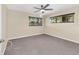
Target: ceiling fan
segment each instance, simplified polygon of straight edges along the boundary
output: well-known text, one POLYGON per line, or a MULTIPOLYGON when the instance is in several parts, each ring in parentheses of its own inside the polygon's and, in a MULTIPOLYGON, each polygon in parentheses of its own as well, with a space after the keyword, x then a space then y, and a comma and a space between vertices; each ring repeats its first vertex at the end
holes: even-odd
POLYGON ((34 12, 38 12, 41 11, 43 14, 45 11, 54 10, 50 8, 50 9, 46 7, 50 6, 50 4, 46 4, 45 6, 43 5, 41 5, 41 8, 37 7, 33 7, 38 10, 34 12))

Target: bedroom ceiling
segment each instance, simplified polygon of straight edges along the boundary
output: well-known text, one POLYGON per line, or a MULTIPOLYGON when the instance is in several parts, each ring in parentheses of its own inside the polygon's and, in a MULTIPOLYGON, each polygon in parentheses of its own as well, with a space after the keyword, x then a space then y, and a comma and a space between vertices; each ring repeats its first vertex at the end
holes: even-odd
MULTIPOLYGON (((39 16, 40 12, 35 13, 33 12, 37 10, 32 7, 40 7, 40 5, 46 5, 44 4, 7 4, 8 9, 20 11, 26 12, 34 14, 38 14, 39 16)), ((79 4, 50 4, 50 6, 46 8, 53 8, 53 10, 51 11, 45 11, 44 15, 46 15, 57 12, 67 10, 79 8, 79 4)))

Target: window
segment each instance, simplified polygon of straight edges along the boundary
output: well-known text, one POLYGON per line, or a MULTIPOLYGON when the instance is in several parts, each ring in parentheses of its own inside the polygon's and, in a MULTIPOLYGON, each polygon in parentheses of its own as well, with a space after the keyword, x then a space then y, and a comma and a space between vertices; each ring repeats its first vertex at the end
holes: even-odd
POLYGON ((74 23, 74 13, 72 13, 68 14, 62 15, 51 17, 50 18, 51 21, 49 22, 54 23, 74 23))
POLYGON ((29 16, 29 26, 42 26, 42 18, 38 17, 33 17, 29 16))

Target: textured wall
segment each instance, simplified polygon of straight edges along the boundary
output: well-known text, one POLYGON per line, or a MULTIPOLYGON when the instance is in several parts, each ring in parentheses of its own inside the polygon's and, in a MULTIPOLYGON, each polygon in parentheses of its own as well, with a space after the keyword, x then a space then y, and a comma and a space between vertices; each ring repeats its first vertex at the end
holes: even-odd
POLYGON ((29 16, 36 16, 28 13, 16 11, 12 10, 8 10, 8 39, 13 39, 17 38, 30 36, 34 35, 43 34, 45 32, 43 30, 44 26, 29 26, 29 16))
POLYGON ((71 10, 57 13, 55 14, 49 15, 46 19, 45 33, 49 34, 49 35, 58 37, 66 39, 72 41, 79 43, 79 9, 74 9, 76 10, 71 10), (70 13, 71 13, 74 12, 75 14, 74 19, 74 23, 57 23, 51 24, 49 21, 49 16, 53 16, 65 14, 70 13))

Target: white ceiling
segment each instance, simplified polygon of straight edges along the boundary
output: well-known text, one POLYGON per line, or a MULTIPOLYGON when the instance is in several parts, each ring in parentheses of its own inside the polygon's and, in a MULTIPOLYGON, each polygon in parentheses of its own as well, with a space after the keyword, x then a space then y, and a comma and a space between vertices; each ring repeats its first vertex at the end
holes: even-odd
MULTIPOLYGON (((8 9, 10 9, 20 11, 26 12, 34 14, 41 14, 39 12, 35 13, 33 12, 37 10, 32 7, 40 7, 41 4, 7 4, 8 9)), ((79 8, 79 4, 50 4, 50 6, 46 8, 53 8, 53 10, 51 11, 47 11, 43 14, 45 15, 49 15, 48 14, 57 12, 71 9, 79 8)), ((45 5, 44 3, 43 5, 45 5)))

